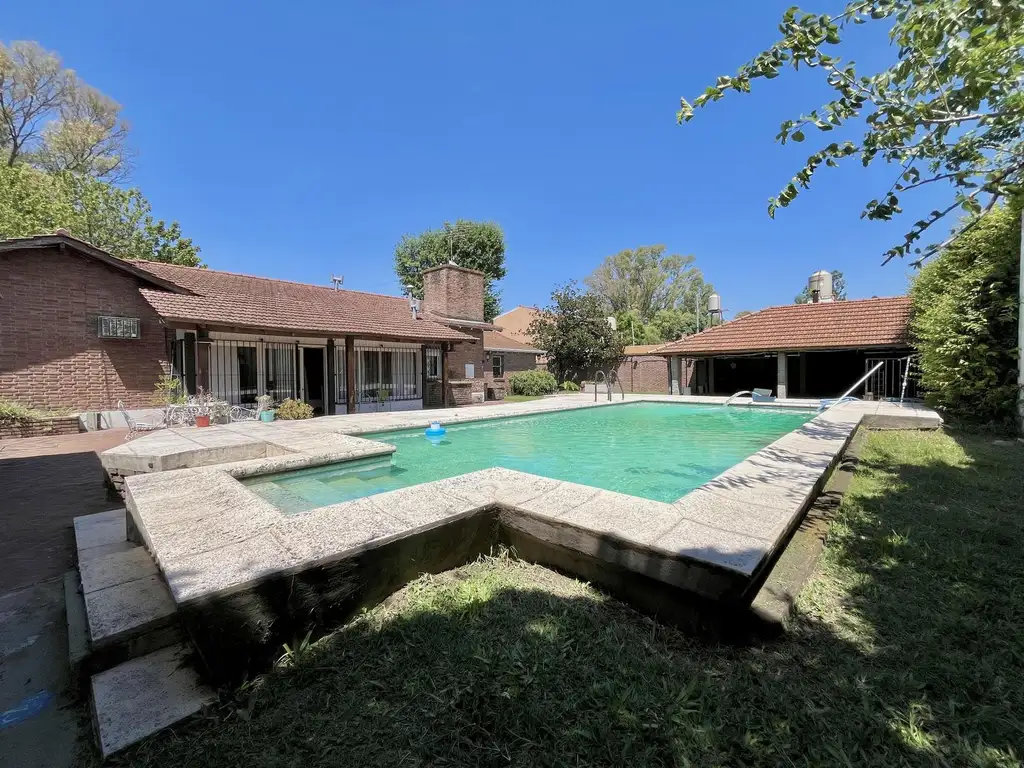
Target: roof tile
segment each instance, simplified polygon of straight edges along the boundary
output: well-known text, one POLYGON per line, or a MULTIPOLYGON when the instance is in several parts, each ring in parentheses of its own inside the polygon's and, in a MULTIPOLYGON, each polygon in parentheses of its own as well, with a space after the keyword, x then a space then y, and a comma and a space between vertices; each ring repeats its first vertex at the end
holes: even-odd
POLYGON ((414 319, 405 298, 314 285, 162 263, 135 261, 135 266, 191 291, 197 295, 181 295, 146 289, 140 290, 145 299, 161 316, 172 320, 219 326, 343 335, 347 334, 420 340, 464 340, 472 338, 443 324, 421 318, 414 319))
POLYGON ((744 353, 749 352, 815 350, 909 345, 910 297, 900 296, 859 300, 771 307, 667 344, 659 348, 659 353, 667 355, 744 353))

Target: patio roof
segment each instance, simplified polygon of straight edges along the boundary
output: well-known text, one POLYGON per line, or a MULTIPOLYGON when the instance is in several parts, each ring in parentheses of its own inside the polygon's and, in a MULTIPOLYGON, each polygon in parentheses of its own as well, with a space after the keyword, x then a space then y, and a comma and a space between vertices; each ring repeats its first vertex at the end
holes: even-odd
POLYGON ((846 301, 787 305, 767 308, 664 345, 658 349, 657 354, 706 356, 735 353, 831 350, 910 346, 909 326, 912 302, 905 296, 846 301))
POLYGON ((353 335, 426 341, 460 341, 472 338, 443 324, 422 318, 413 318, 407 298, 396 297, 193 267, 187 267, 162 263, 137 261, 132 263, 135 267, 190 291, 195 295, 178 295, 162 291, 142 289, 141 293, 158 314, 169 321, 218 327, 305 333, 330 336, 353 335))

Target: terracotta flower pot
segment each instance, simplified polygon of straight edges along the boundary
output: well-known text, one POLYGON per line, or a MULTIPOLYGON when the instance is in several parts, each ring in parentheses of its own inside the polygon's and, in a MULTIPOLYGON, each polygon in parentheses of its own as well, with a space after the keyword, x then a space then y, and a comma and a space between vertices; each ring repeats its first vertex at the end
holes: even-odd
POLYGON ((210 427, 210 415, 196 415, 195 420, 195 425, 198 427, 210 427))

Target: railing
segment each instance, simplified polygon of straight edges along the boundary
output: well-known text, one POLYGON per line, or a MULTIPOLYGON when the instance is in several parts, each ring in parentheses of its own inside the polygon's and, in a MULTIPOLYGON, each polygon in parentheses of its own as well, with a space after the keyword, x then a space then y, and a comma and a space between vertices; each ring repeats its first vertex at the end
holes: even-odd
POLYGON ((752 395, 752 392, 749 390, 742 390, 735 393, 728 398, 723 405, 723 407, 730 405, 733 400, 738 397, 744 395, 752 395))
POLYGON ((613 401, 612 379, 618 385, 623 402, 625 393, 619 378, 614 370, 610 370, 606 372, 599 370, 595 373, 594 382, 594 396, 595 402, 597 402, 598 386, 599 381, 604 382, 608 401, 613 401))
POLYGON ((854 391, 878 370, 884 366, 885 360, 879 362, 859 379, 845 392, 838 398, 832 401, 824 400, 819 412, 823 412, 834 406, 844 402, 857 399, 849 396, 854 391))

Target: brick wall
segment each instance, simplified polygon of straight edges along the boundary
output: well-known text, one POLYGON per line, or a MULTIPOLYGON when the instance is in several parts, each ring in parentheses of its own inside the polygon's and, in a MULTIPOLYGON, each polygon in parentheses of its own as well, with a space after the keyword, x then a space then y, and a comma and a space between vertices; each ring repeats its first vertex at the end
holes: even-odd
POLYGON ((473 337, 473 341, 455 342, 451 351, 447 352, 447 363, 449 380, 462 380, 466 378, 465 365, 471 362, 474 366, 474 377, 472 381, 472 391, 477 392, 484 391, 486 379, 487 365, 483 343, 483 331, 461 328, 462 332, 473 337))
POLYGON ((626 357, 619 365, 616 372, 624 390, 633 393, 654 393, 667 394, 669 390, 669 376, 668 359, 664 357, 643 355, 626 357))
POLYGON ((99 262, 56 248, 23 250, 0 254, 0 396, 29 406, 83 410, 114 409, 119 399, 132 408, 152 406, 154 387, 160 376, 169 370, 164 327, 138 291, 138 279, 99 262), (141 338, 134 340, 99 339, 97 333, 98 315, 117 315, 141 318, 141 338))
POLYGON ((20 423, 0 423, 0 440, 6 439, 75 434, 82 431, 78 416, 60 416, 40 420, 20 423))
MULTIPOLYGON (((539 368, 536 362, 537 357, 534 353, 494 352, 492 356, 500 355, 504 357, 504 378, 513 373, 520 371, 535 370, 539 368)), ((494 380, 492 359, 488 358, 485 364, 485 380, 490 381, 494 380)))
POLYGON ((421 305, 423 312, 445 318, 453 318, 462 320, 483 321, 484 276, 482 272, 450 265, 445 265, 423 271, 424 289, 424 297, 421 305))

